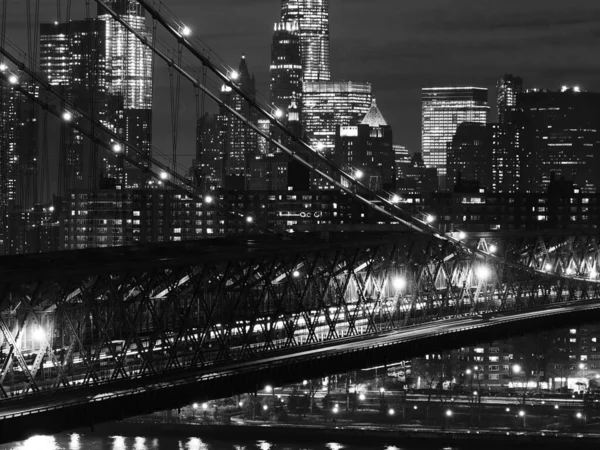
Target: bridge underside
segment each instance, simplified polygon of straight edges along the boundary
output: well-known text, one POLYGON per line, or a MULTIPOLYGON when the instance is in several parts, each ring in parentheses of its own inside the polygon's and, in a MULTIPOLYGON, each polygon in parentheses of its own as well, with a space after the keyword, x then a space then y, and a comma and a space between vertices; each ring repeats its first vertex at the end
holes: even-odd
POLYGON ((509 313, 526 308, 539 308, 600 298, 596 272, 599 261, 597 240, 592 234, 566 235, 560 233, 469 236, 469 243, 491 253, 487 258, 448 242, 431 237, 406 233, 343 233, 329 236, 302 234, 290 241, 267 236, 243 240, 222 239, 179 244, 73 252, 9 258, 0 273, 0 364, 0 396, 9 401, 24 401, 47 392, 69 391, 70 395, 127 383, 145 383, 153 377, 166 378, 179 371, 218 371, 226 365, 267 358, 280 352, 294 354, 316 345, 331 344, 354 338, 372 339, 377 333, 398 331, 437 320, 494 312, 509 313))

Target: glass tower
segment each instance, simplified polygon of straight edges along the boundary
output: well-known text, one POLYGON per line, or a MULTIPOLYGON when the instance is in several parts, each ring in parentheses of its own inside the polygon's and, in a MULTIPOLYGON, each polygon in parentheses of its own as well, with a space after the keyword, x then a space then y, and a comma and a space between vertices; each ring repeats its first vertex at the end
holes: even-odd
POLYGON ((358 125, 369 111, 372 104, 371 84, 367 82, 305 82, 304 87, 303 112, 303 122, 306 132, 311 138, 313 146, 327 154, 332 152, 335 147, 336 126, 358 125))
POLYGON ((475 87, 442 87, 438 88, 423 88, 422 93, 422 148, 425 166, 438 169, 440 188, 446 189, 447 147, 452 141, 454 135, 459 125, 464 122, 469 122, 483 124, 487 123, 489 110, 487 89, 475 87))
POLYGON ((517 95, 523 92, 523 82, 522 78, 509 74, 507 74, 497 81, 497 104, 498 122, 502 124, 508 121, 507 115, 510 114, 510 109, 516 105, 517 101, 517 95))
MULTIPOLYGON (((123 130, 123 139, 126 144, 135 146, 150 156, 152 144, 152 94, 153 90, 152 51, 110 16, 100 5, 98 11, 98 19, 105 22, 106 45, 107 91, 109 95, 111 116, 109 120, 118 129, 123 130)), ((152 41, 152 33, 146 26, 144 10, 136 0, 108 0, 107 5, 148 41, 152 41)), ((134 169, 125 175, 124 182, 129 187, 141 187, 146 183, 140 170, 134 169)), ((148 166, 148 160, 143 157, 136 157, 143 166, 148 166)), ((122 177, 119 168, 113 166, 115 176, 122 177)))
MULTIPOLYGON (((40 25, 40 62, 42 70, 49 83, 57 88, 77 107, 101 121, 105 121, 107 114, 106 91, 107 79, 105 51, 105 30, 103 22, 96 20, 82 20, 65 23, 49 23, 40 25)), ((91 173, 91 161, 86 161, 91 153, 85 149, 85 139, 81 133, 63 124, 62 134, 64 138, 60 157, 64 172, 63 186, 66 190, 83 188, 84 180, 97 179, 91 173)), ((99 172, 98 160, 94 166, 99 172)))
POLYGON ((282 0, 282 22, 298 22, 302 56, 303 78, 306 81, 327 81, 331 79, 330 60, 329 13, 329 0, 282 0))

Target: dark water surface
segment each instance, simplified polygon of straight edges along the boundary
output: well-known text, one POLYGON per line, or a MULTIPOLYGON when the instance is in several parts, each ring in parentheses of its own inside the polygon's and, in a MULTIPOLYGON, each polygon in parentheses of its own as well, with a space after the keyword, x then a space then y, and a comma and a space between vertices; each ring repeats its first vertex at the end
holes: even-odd
MULTIPOLYGON (((0 445, 0 450, 460 450, 455 447, 441 445, 423 446, 406 446, 399 443, 392 445, 373 444, 373 446, 344 444, 333 442, 295 444, 291 443, 275 443, 267 441, 236 440, 234 435, 228 440, 205 439, 184 437, 180 438, 164 437, 142 437, 102 436, 71 433, 52 436, 37 436, 22 442, 0 445)), ((469 450, 486 449, 486 443, 482 442, 477 445, 470 447, 469 450)), ((539 446, 540 450, 545 447, 539 446)), ((532 446, 531 449, 538 450, 532 446)))

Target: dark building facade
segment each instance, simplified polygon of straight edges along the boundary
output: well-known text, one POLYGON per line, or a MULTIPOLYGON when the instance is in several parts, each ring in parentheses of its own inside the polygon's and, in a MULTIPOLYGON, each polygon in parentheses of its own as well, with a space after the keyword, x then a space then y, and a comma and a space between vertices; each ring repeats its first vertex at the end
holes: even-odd
POLYGON ((598 155, 600 148, 600 94, 583 92, 578 89, 565 89, 561 91, 529 91, 520 95, 511 116, 511 123, 520 129, 521 135, 519 139, 520 173, 521 181, 520 190, 526 192, 542 192, 547 189, 553 174, 574 182, 575 186, 583 192, 597 192, 600 185, 598 174, 600 169, 600 159, 598 155))
POLYGON ((384 189, 390 190, 394 187, 396 175, 395 164, 395 156, 392 143, 393 141, 392 130, 385 120, 373 99, 372 106, 359 125, 351 126, 337 127, 334 162, 349 173, 359 171, 364 174, 361 182, 376 191, 384 189))
POLYGON ((487 125, 467 122, 463 122, 457 129, 451 143, 448 144, 447 153, 447 179, 449 189, 453 190, 454 185, 461 179, 477 181, 481 187, 488 188, 492 188, 492 134, 490 129, 487 125))

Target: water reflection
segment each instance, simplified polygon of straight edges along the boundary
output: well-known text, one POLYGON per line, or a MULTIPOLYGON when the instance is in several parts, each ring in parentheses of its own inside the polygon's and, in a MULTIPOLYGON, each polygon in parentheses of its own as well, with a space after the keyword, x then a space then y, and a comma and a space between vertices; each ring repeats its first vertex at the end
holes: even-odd
POLYGON ((70 434, 69 450, 80 450, 81 448, 80 435, 76 433, 70 434))
POLYGON ((125 437, 121 436, 111 436, 111 439, 113 439, 112 448, 112 450, 127 450, 125 437))
POLYGON ((185 447, 186 450, 209 450, 209 448, 201 439, 197 438, 190 438, 185 447))
POLYGON ((261 450, 270 450, 272 446, 272 444, 266 441, 258 441, 257 443, 257 447, 261 450))
POLYGON ((344 446, 338 443, 337 443, 331 442, 333 443, 327 443, 326 446, 328 449, 333 450, 341 450, 345 447, 344 446))
POLYGON ((49 436, 37 435, 39 436, 34 436, 21 443, 20 446, 15 447, 15 450, 60 450, 57 446, 55 438, 53 436, 49 436))

